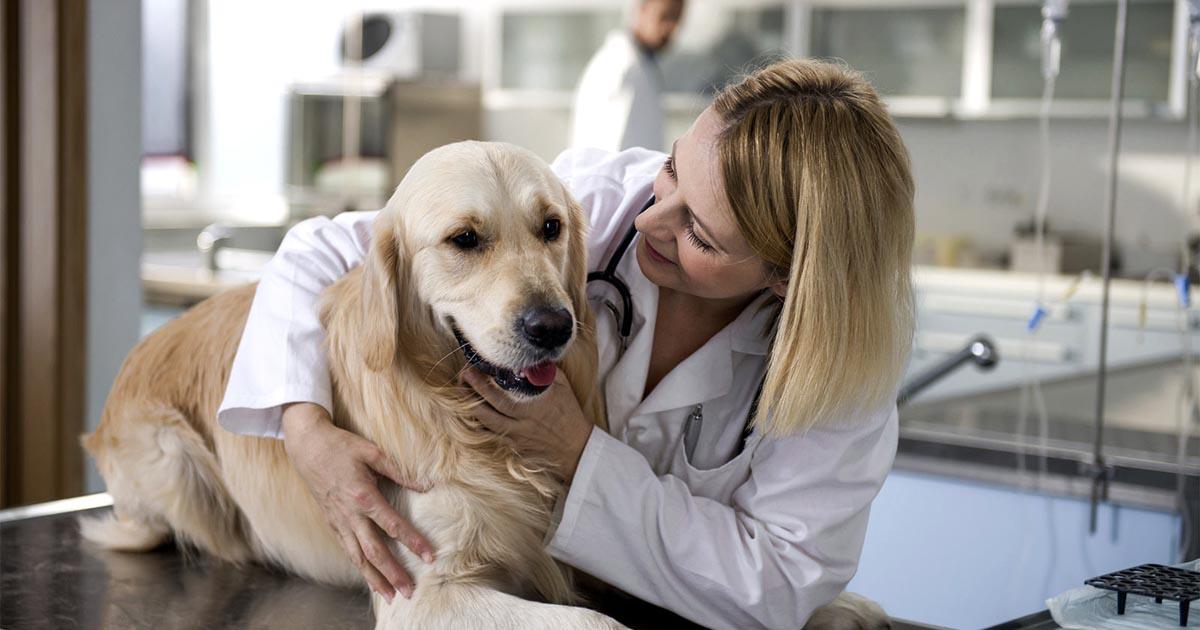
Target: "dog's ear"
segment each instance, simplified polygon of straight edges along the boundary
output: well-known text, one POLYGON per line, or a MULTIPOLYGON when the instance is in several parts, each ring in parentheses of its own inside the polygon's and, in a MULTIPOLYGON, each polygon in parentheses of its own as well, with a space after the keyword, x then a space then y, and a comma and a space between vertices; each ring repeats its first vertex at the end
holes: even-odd
POLYGON ((562 194, 569 218, 570 225, 566 282, 568 291, 576 317, 582 319, 588 312, 589 306, 587 300, 586 284, 587 268, 587 244, 588 218, 579 203, 565 186, 560 183, 562 194))
POLYGON ((399 329, 398 293, 401 273, 399 267, 405 263, 401 240, 394 234, 392 223, 385 219, 375 223, 370 251, 363 265, 361 301, 360 341, 362 354, 367 365, 371 370, 381 371, 389 367, 395 359, 399 329))
POLYGON ((577 337, 561 364, 586 415, 593 423, 608 431, 603 402, 595 385, 598 361, 594 331, 595 326, 594 317, 587 300, 586 282, 587 270, 587 244, 588 218, 581 206, 564 185, 562 192, 570 223, 566 282, 573 309, 578 322, 577 337))

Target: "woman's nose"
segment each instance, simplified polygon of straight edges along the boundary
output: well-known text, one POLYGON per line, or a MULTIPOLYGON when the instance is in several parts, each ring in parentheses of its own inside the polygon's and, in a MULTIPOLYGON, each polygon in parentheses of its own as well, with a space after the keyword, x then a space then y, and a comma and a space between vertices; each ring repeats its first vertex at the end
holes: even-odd
POLYGON ((635 225, 638 231, 660 241, 670 240, 672 236, 672 224, 670 212, 658 203, 635 218, 635 225))

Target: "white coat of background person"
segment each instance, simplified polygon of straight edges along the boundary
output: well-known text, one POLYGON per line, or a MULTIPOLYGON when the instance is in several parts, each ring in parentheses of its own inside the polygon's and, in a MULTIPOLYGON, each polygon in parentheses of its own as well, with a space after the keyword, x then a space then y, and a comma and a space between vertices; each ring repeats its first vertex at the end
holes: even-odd
POLYGON ((679 24, 685 4, 683 0, 638 0, 629 29, 612 31, 585 69, 575 94, 570 144, 574 148, 592 147, 615 151, 636 147, 662 150, 665 136, 665 118, 662 99, 664 82, 655 57, 669 43, 679 24))

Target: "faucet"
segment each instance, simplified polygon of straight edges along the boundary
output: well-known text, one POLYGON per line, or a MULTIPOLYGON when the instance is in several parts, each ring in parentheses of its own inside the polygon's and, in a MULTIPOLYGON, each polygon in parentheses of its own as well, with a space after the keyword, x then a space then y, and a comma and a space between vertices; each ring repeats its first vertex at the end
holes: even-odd
POLYGON ((946 359, 913 378, 913 380, 903 386, 898 395, 897 404, 903 405, 916 394, 952 372, 965 363, 974 363, 980 370, 989 370, 994 368, 999 359, 994 343, 987 336, 979 335, 972 339, 960 350, 946 359))
POLYGON ((219 270, 217 259, 218 251, 222 249, 233 236, 233 230, 229 227, 214 223, 209 225, 202 230, 197 237, 197 248, 206 255, 206 267, 209 271, 214 273, 219 270))

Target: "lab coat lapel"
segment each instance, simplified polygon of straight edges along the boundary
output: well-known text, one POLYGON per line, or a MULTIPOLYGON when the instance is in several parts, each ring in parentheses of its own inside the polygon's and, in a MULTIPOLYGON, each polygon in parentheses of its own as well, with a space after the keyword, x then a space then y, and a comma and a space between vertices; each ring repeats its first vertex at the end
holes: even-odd
MULTIPOLYGON (((713 337, 704 345, 672 370, 634 411, 634 416, 687 407, 722 397, 731 392, 733 377, 733 352, 765 355, 770 341, 762 336, 762 331, 773 315, 773 311, 762 307, 774 298, 766 291, 744 308, 737 318, 713 337)), ((648 362, 648 358, 639 382, 644 384, 648 362)))
POLYGON ((725 396, 730 391, 732 380, 731 327, 726 327, 666 375, 650 394, 633 412, 634 416, 687 407, 725 396))

